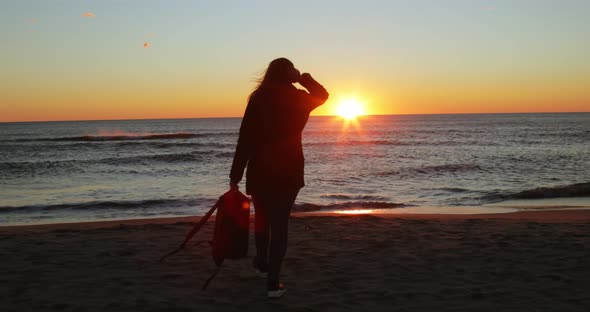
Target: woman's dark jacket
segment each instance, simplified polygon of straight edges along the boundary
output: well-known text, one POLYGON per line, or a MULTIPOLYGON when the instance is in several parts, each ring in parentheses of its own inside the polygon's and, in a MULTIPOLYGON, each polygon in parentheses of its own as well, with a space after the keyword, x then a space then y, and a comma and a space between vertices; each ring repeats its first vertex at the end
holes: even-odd
POLYGON ((326 101, 328 97, 327 91, 309 75, 300 82, 309 92, 298 89, 291 84, 262 85, 251 94, 242 122, 237 145, 230 174, 230 181, 237 184, 242 178, 244 170, 247 164, 246 181, 246 194, 252 194, 280 190, 299 189, 304 186, 304 159, 301 138, 301 134, 307 122, 311 111, 326 101))

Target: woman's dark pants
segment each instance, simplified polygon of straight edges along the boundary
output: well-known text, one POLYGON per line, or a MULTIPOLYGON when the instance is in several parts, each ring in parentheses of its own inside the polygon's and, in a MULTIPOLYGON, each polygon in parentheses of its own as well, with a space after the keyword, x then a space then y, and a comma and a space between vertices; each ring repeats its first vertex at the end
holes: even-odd
POLYGON ((253 194, 252 198, 255 210, 255 238, 257 253, 254 263, 258 268, 268 268, 268 289, 275 289, 278 285, 280 268, 287 249, 288 221, 292 207, 299 190, 293 190, 273 191, 266 194, 253 194))

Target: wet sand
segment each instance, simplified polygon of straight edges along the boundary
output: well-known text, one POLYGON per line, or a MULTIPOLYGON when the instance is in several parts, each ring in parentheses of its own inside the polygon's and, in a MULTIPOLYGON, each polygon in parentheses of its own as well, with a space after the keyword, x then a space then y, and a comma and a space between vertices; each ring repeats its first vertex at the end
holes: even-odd
MULTIPOLYGON (((265 297, 265 281, 257 278, 250 268, 250 259, 226 261, 222 270, 204 293, 198 290, 214 268, 209 246, 191 247, 160 264, 158 258, 178 245, 197 218, 171 218, 11 227, 0 227, 0 298, 2 311, 341 311, 584 311, 590 306, 590 210, 563 210, 471 215, 382 214, 370 215, 294 215, 290 223, 290 244, 284 263, 283 278, 289 292, 282 299, 273 301, 265 297)), ((210 239, 213 225, 211 221, 194 239, 210 239)), ((253 237, 251 237, 250 254, 254 253, 253 237)))

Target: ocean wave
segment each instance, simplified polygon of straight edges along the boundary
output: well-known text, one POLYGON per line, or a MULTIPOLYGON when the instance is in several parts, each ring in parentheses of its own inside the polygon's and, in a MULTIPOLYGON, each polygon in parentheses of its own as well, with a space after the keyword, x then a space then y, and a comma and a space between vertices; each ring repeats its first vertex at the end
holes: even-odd
MULTIPOLYGON (((157 208, 196 207, 203 206, 208 207, 214 204, 216 199, 148 199, 150 200, 106 201, 99 201, 79 203, 73 203, 49 205, 9 206, 0 206, 0 213, 9 213, 13 212, 28 213, 48 211, 69 210, 77 210, 81 211, 86 210, 122 209, 136 209, 147 210, 157 208)), ((355 208, 387 209, 407 207, 409 205, 398 203, 374 201, 352 201, 350 202, 322 205, 307 203, 298 204, 294 205, 293 210, 298 212, 315 211, 340 210, 355 208)))
POLYGON ((21 142, 41 141, 58 142, 62 141, 66 142, 70 141, 77 142, 89 142, 120 141, 129 141, 152 140, 167 140, 186 139, 217 136, 224 136, 237 135, 234 133, 220 133, 216 132, 212 133, 192 133, 181 132, 177 133, 149 134, 136 134, 130 133, 106 135, 89 135, 65 137, 49 138, 37 138, 17 139, 14 141, 21 142))
POLYGON ((325 198, 343 200, 354 200, 375 201, 384 201, 388 199, 388 198, 380 196, 370 195, 359 195, 337 194, 325 194, 320 196, 321 198, 325 198))
POLYGON ((141 155, 125 157, 115 157, 100 159, 95 161, 96 163, 113 165, 126 164, 142 164, 154 162, 173 163, 194 162, 203 160, 207 158, 229 158, 233 157, 234 152, 212 151, 195 151, 197 152, 183 153, 160 154, 146 155, 141 155))
POLYGON ((514 199, 542 199, 566 197, 590 197, 590 181, 585 183, 580 183, 562 186, 546 187, 541 187, 522 191, 513 193, 494 193, 483 196, 482 199, 486 201, 493 202, 514 199))
POLYGON ((40 159, 44 157, 53 158, 57 155, 76 152, 76 153, 99 152, 102 154, 114 151, 118 152, 125 151, 131 152, 139 150, 143 152, 150 150, 167 150, 171 151, 188 150, 224 150, 226 151, 235 149, 235 142, 228 143, 218 142, 198 142, 176 141, 151 141, 113 141, 102 144, 95 142, 51 142, 28 144, 16 143, 4 144, 0 144, 0 149, 6 152, 4 159, 24 159, 31 158, 31 154, 40 159))
POLYGON ((440 188, 439 190, 452 193, 458 193, 473 192, 469 190, 468 189, 452 187, 448 187, 444 188, 440 188))
POLYGON ((149 199, 151 200, 123 201, 99 201, 79 203, 60 204, 50 205, 38 205, 20 206, 16 207, 12 206, 4 206, 0 207, 0 213, 19 212, 36 212, 43 211, 66 210, 89 210, 112 209, 137 209, 160 208, 188 207, 208 204, 212 204, 216 201, 213 199, 149 199))
POLYGON ((342 141, 335 140, 333 141, 326 141, 304 142, 304 146, 317 146, 321 147, 326 146, 332 146, 336 147, 340 146, 344 147, 357 146, 459 146, 464 145, 475 146, 479 146, 483 145, 488 146, 498 146, 498 143, 490 142, 483 142, 475 140, 402 140, 340 140, 342 141))
MULTIPOLYGON (((118 142, 113 142, 111 146, 114 148, 132 148, 137 147, 142 148, 171 149, 180 147, 183 148, 228 148, 235 147, 235 143, 207 142, 171 142, 149 141, 122 141, 118 142)), ((67 144, 69 143, 57 145, 43 145, 42 148, 52 147, 58 149, 79 148, 104 149, 105 145, 98 145, 93 142, 75 142, 67 144)))
POLYGON ((31 177, 56 174, 61 175, 68 173, 84 171, 84 161, 64 160, 60 161, 49 161, 27 162, 4 162, 0 163, 0 170, 4 178, 13 177, 19 178, 26 177, 31 177))
POLYGON ((199 161, 203 159, 203 153, 175 153, 173 154, 163 154, 147 155, 143 155, 124 157, 115 157, 100 159, 94 162, 98 164, 117 165, 143 165, 156 162, 171 163, 175 163, 192 162, 199 161))
POLYGON ((235 147, 236 143, 231 143, 209 142, 176 142, 172 143, 168 142, 122 142, 122 144, 126 146, 135 145, 144 145, 148 147, 151 147, 159 149, 170 149, 178 147, 197 148, 231 148, 235 147))
POLYGON ((511 198, 518 199, 537 199, 548 198, 571 197, 585 197, 590 196, 590 182, 585 183, 580 183, 563 186, 549 187, 542 187, 523 191, 510 195, 511 198))
MULTIPOLYGON (((10 206, 0 206, 0 213, 4 213, 17 212, 21 213, 51 211, 58 210, 89 210, 112 209, 148 209, 186 207, 195 207, 211 205, 216 199, 151 199, 147 200, 125 201, 95 201, 91 202, 48 205, 10 206)), ((564 186, 537 188, 514 193, 503 193, 489 194, 481 198, 485 202, 494 202, 511 199, 536 199, 566 197, 585 197, 590 196, 590 182, 588 183, 581 183, 564 186)), ((382 201, 377 201, 369 200, 370 195, 360 195, 360 196, 340 194, 328 194, 320 197, 338 199, 346 199, 365 198, 368 200, 349 201, 340 203, 324 204, 302 203, 294 205, 293 210, 298 212, 317 211, 343 210, 360 208, 369 209, 390 209, 407 207, 412 205, 407 204, 382 201)), ((461 193, 465 189, 449 189, 449 190, 461 193)), ((477 202, 481 203, 480 199, 477 202)))
POLYGON ((396 170, 391 170, 378 172, 376 175, 381 177, 394 176, 405 176, 413 177, 421 175, 435 175, 449 173, 455 174, 456 173, 462 173, 472 171, 483 170, 480 166, 473 164, 446 164, 444 165, 437 165, 417 167, 404 168, 400 168, 396 170))
POLYGON ((325 141, 309 142, 305 142, 304 145, 309 146, 344 146, 365 145, 414 145, 411 143, 397 141, 383 140, 343 140, 341 141, 335 140, 331 141, 325 141))
POLYGON ((24 162, 0 162, 0 171, 6 176, 15 176, 22 177, 22 175, 37 176, 55 174, 62 175, 66 173, 77 172, 83 172, 91 170, 97 166, 106 165, 112 166, 125 165, 142 166, 160 163, 174 164, 196 162, 212 159, 229 159, 233 156, 234 152, 214 151, 195 151, 197 152, 183 153, 159 154, 112 157, 96 159, 74 160, 38 161, 24 162))
POLYGON ((352 202, 337 203, 333 204, 321 205, 309 203, 295 204, 292 211, 305 212, 310 211, 333 210, 337 210, 355 208, 370 208, 377 209, 398 208, 407 207, 408 205, 400 203, 385 202, 379 201, 350 201, 352 202))

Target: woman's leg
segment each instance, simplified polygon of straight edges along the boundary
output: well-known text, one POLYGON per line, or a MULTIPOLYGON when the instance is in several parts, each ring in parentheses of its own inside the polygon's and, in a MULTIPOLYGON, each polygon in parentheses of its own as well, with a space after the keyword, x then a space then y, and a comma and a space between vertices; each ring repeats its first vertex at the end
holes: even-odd
POLYGON ((254 215, 255 223, 255 229, 254 229, 256 249, 256 256, 253 265, 258 269, 264 272, 268 270, 268 254, 270 235, 269 212, 270 210, 268 198, 264 196, 252 195, 252 199, 254 204, 255 216, 254 215))
POLYGON ((288 221, 292 207, 299 190, 291 190, 273 193, 272 207, 270 207, 270 227, 271 235, 269 255, 269 265, 268 286, 269 290, 274 289, 279 286, 279 276, 281 265, 287 249, 288 231, 288 221))

